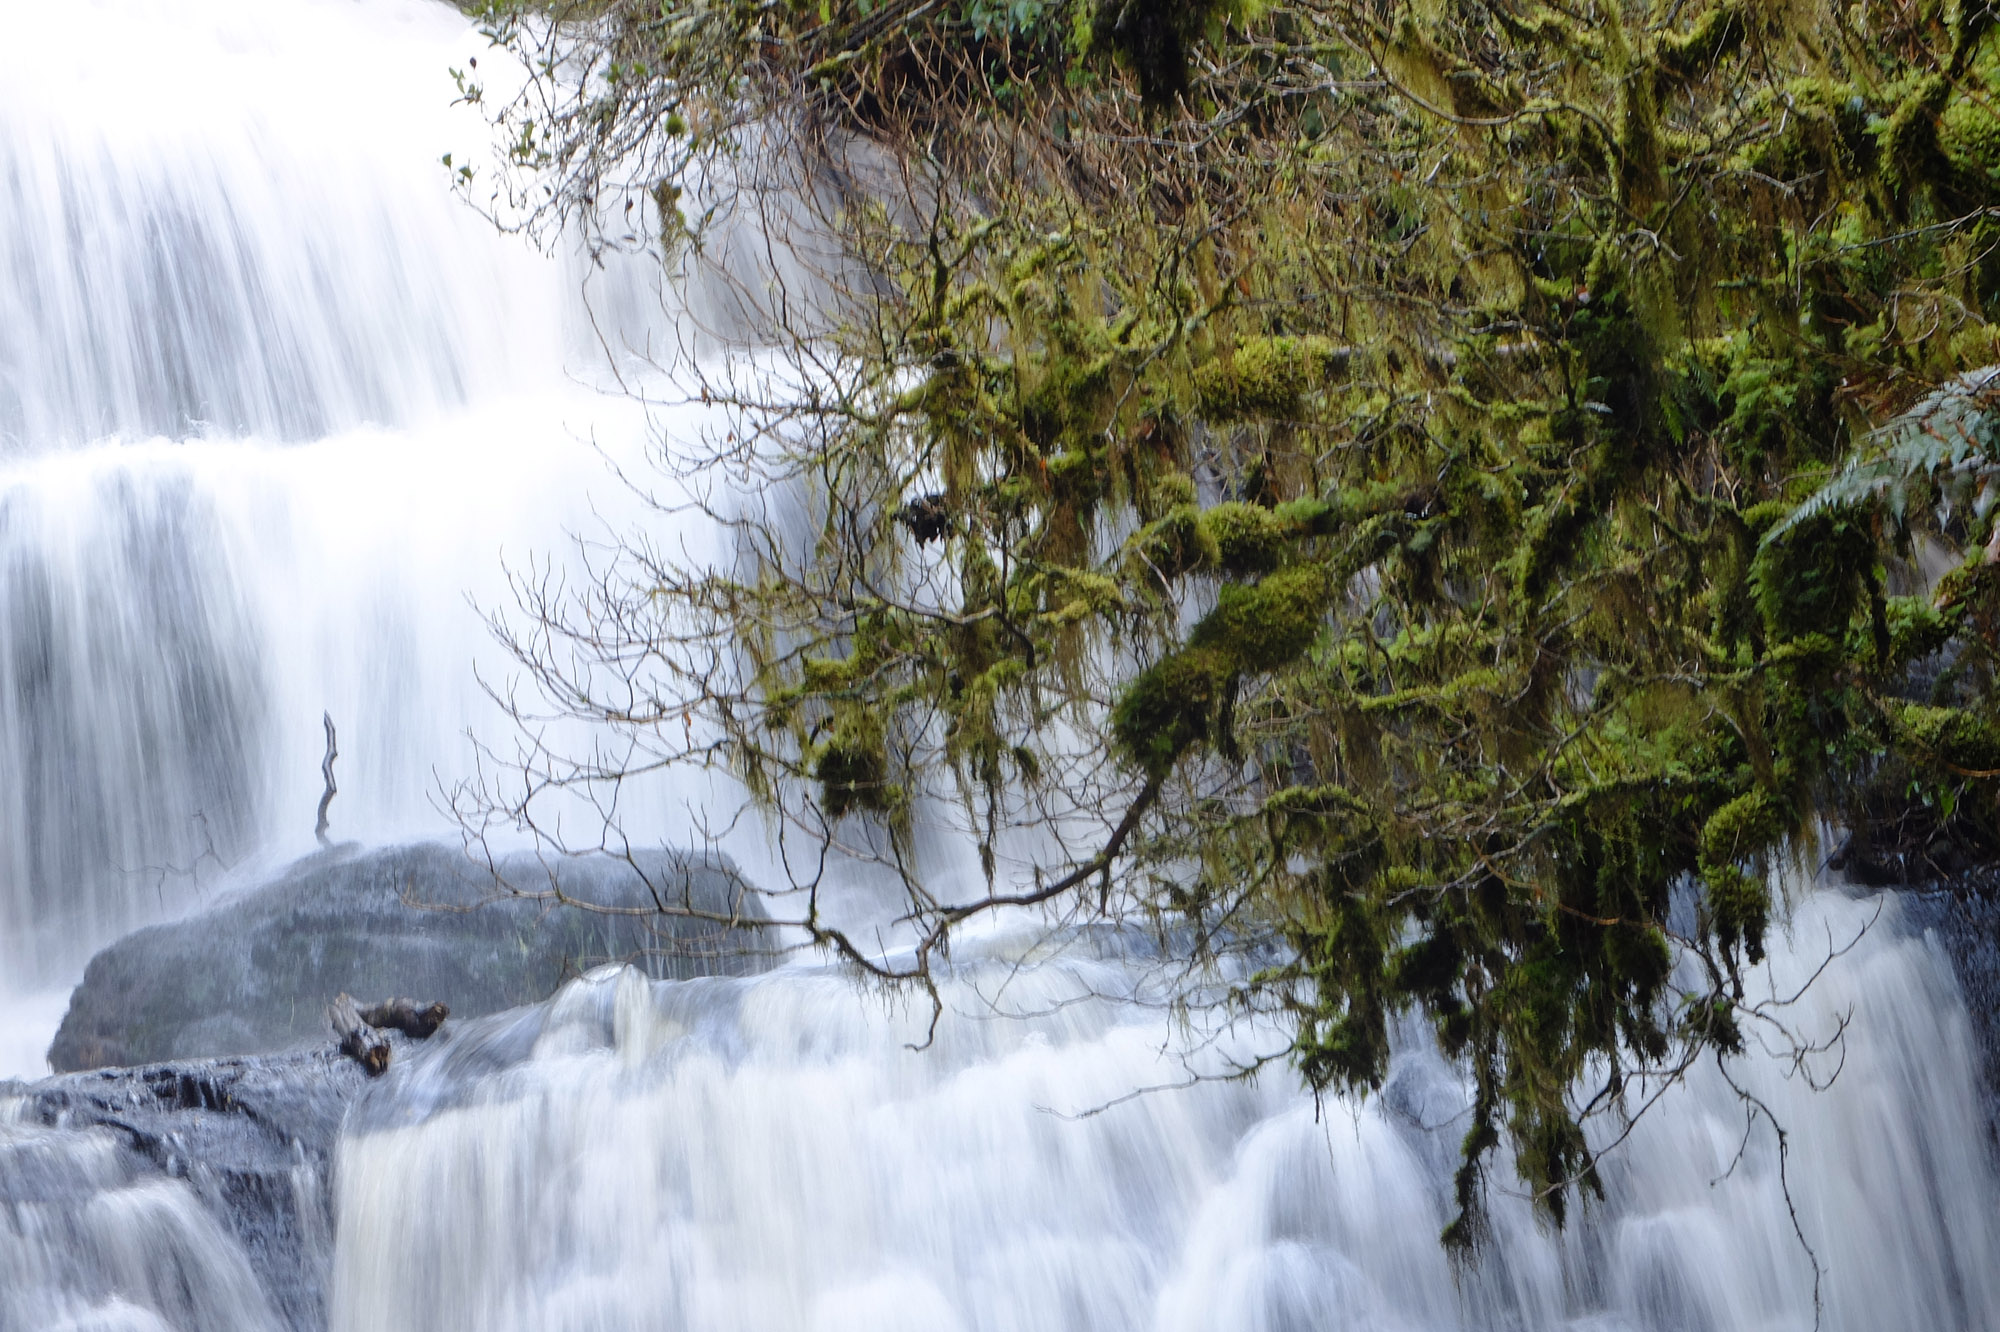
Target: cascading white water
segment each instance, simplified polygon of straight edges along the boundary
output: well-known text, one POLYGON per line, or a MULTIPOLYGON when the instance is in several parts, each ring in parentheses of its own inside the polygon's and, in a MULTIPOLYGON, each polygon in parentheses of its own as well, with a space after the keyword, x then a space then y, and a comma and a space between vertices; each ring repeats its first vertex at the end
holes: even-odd
MULTIPOLYGON (((448 828, 433 806, 439 786, 468 770, 467 728, 502 732, 472 668, 505 679, 475 606, 506 606, 503 555, 520 565, 631 509, 598 452, 629 458, 644 440, 644 415, 572 378, 589 346, 570 267, 497 233, 451 194, 441 154, 484 143, 484 123, 452 105, 450 70, 483 49, 458 13, 432 0, 107 0, 55 6, 4 0, 0 64, 0 663, 0 998, 68 982, 91 951, 145 920, 186 907, 227 879, 229 870, 309 849, 326 711, 341 733, 334 835, 375 840, 448 828)), ((38 1071, 48 1025, 0 1041, 0 1074, 38 1071)))
MULTIPOLYGON (((1156 1013, 1078 996, 1123 993, 1138 971, 1078 952, 1015 972, 1019 951, 1002 938, 959 967, 936 1044, 918 1051, 928 1013, 891 1011, 838 975, 792 970, 747 980, 649 984, 630 971, 584 980, 540 1013, 458 1035, 352 1116, 339 1163, 335 1328, 342 1332, 693 1327, 715 1332, 1217 1332, 1570 1328, 1609 1332, 1712 1332, 1813 1327, 1813 1263, 1793 1232, 1771 1132, 1711 1070, 1669 1095, 1607 1160, 1608 1199, 1555 1236, 1496 1181, 1491 1244, 1477 1267, 1455 1273, 1438 1241, 1467 1100, 1462 1082, 1434 1056, 1406 1052, 1379 1098, 1312 1106, 1280 1066, 1260 1081, 1120 1097, 1184 1078, 1171 1025, 1156 1013)), ((1771 1059, 1745 1059, 1739 1077, 1790 1133, 1789 1177, 1801 1227, 1823 1270, 1824 1328, 1876 1332, 2000 1326, 1993 1178, 1968 1022, 1938 945, 1901 927, 1894 906, 1788 1018, 1820 1036, 1855 1014, 1835 1089, 1817 1094, 1771 1059)), ((1796 941, 1757 982, 1782 995, 1874 918, 1874 905, 1823 894, 1794 922, 1796 941)), ((1224 1044, 1239 1059, 1273 1036, 1250 1029, 1224 1044)))
POLYGON ((228 1328, 235 1332, 276 1332, 280 1325, 237 1243, 184 1186, 171 1180, 134 1180, 111 1131, 55 1132, 18 1123, 5 1097, 0 1097, 0 1184, 0 1246, 0 1328, 42 1332, 161 1332, 179 1328, 228 1328))
POLYGON ((0 446, 16 454, 101 438, 219 434, 308 440, 364 423, 405 424, 490 391, 520 367, 512 283, 499 283, 475 221, 441 197, 446 58, 461 26, 442 6, 215 2, 195 6, 86 0, 68 5, 8 4, 9 37, 0 60, 0 311, 0 446))
MULTIPOLYGON (((505 604, 502 559, 561 552, 567 532, 636 517, 597 451, 630 457, 650 422, 633 402, 592 392, 575 272, 496 234, 450 196, 439 155, 481 145, 481 126, 452 111, 448 67, 479 51, 461 16, 435 0, 0 0, 0 700, 1 1074, 36 1072, 67 979, 105 941, 310 845, 324 709, 341 727, 336 836, 380 840, 444 828, 429 797, 466 767, 465 728, 506 741, 472 663, 502 675, 473 606, 505 604)), ((976 999, 1011 974, 1012 942, 995 936, 964 963, 934 1049, 905 1049, 921 1022, 831 975, 797 967, 756 979, 647 986, 628 976, 579 983, 548 1007, 465 1031, 401 1072, 365 1108, 342 1151, 333 1314, 340 1328, 1156 1329, 1160 1332, 1325 1328, 1805 1329, 1813 1324, 1811 1269, 1793 1232, 1768 1131, 1745 1132, 1741 1103, 1711 1074, 1672 1095, 1610 1161, 1610 1200, 1557 1239, 1503 1195, 1482 1265, 1455 1275, 1435 1242, 1464 1093, 1450 1071, 1412 1045, 1380 1099, 1314 1109, 1276 1069, 1262 1083, 1162 1092, 1065 1119, 1177 1075, 1172 1032, 1139 1009, 1093 1001, 999 1021, 976 999)), ((1753 1054, 1741 1074, 1788 1127, 1799 1224, 1820 1256, 1829 1328, 1976 1328, 2000 1321, 1993 1180, 1975 1054, 1945 958, 1891 915, 1829 971, 1799 1021, 1823 1028, 1851 1004, 1848 1067, 1824 1096, 1753 1054)), ((126 1180, 102 1138, 0 1123, 0 1181, 81 1180, 97 1201, 67 1210, 39 1194, 0 1195, 0 1327, 265 1327, 271 1318, 235 1248, 173 1180, 126 1180)), ((1011 1009, 1137 984, 1144 968, 1083 953, 1012 980, 1011 1009)), ((1808 968, 1866 912, 1842 898, 1812 902, 1778 973, 1808 968)), ((636 832, 678 841, 672 809, 628 810, 636 832)), ((614 292, 620 327, 646 346, 640 303, 614 292)))

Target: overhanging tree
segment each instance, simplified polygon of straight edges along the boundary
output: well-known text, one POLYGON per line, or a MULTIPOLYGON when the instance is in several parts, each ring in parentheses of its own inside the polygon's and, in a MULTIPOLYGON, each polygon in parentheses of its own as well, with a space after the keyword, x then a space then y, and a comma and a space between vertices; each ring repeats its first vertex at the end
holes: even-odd
POLYGON ((1450 1241, 1476 1238, 1482 1166, 1499 1143, 1553 1215, 1596 1180, 1587 1126, 1781 1017, 1744 994, 1771 922, 1772 866, 1815 855, 1823 818, 1840 824, 1855 869, 1921 879, 1989 852, 2000 816, 1993 666, 2000 598, 1989 404, 2000 276, 2000 38, 1986 9, 1934 3, 1489 3, 993 0, 620 0, 569 17, 494 8, 489 31, 536 71, 524 95, 491 108, 513 158, 494 202, 519 226, 685 252, 715 243, 727 208, 764 208, 765 238, 791 247, 736 297, 772 373, 683 367, 700 396, 731 411, 728 434, 670 444, 664 462, 727 493, 739 563, 690 569, 635 541, 582 599, 530 597, 511 643, 557 710, 611 727, 631 745, 613 765, 531 750, 515 794, 470 804, 474 817, 528 821, 549 789, 594 789, 652 764, 725 764, 789 833, 889 865, 904 883, 914 952, 888 956, 828 922, 811 872, 796 885, 810 937, 875 975, 924 982, 963 920, 1008 905, 1151 922, 1191 966, 1189 991, 1285 1019, 1291 1058, 1314 1090, 1379 1085, 1397 1012, 1420 1012, 1475 1088, 1450 1241), (947 807, 978 842, 987 888, 967 901, 929 891, 915 826, 947 807))

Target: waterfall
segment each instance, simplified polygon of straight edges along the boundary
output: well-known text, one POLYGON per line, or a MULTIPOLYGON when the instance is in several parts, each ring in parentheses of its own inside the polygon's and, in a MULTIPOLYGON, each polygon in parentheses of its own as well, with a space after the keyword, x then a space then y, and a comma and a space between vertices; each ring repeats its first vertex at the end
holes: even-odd
POLYGON ((7 5, 10 39, 0 58, 0 221, 0 446, 15 454, 103 438, 208 435, 310 440, 364 423, 404 424, 453 407, 505 380, 509 356, 508 286, 482 270, 477 221, 441 197, 438 153, 423 138, 442 129, 446 56, 460 26, 439 6, 211 3, 194 6, 85 0, 60 6, 7 5), (384 155, 381 146, 400 139, 411 151, 384 155))
POLYGON ((164 1332, 168 1329, 228 1329, 232 1332, 276 1332, 280 1326, 238 1244, 184 1186, 163 1179, 135 1180, 111 1132, 57 1133, 20 1124, 0 1097, 0 1328, 73 1332, 164 1332))
MULTIPOLYGON (((1220 1082, 1133 1095, 1186 1081, 1185 1038, 1156 1011, 1116 1001, 1143 970, 1087 936, 1021 970, 1023 944, 1000 936, 960 959, 935 1041, 921 1049, 930 1013, 862 994, 845 977, 801 968, 751 979, 653 984, 626 970, 579 981, 543 1011, 493 1021, 404 1071, 351 1117, 338 1168, 337 1332, 690 1327, 722 1332, 980 1332, 1563 1328, 1663 1332, 1812 1328, 1814 1262, 1791 1227, 1790 1206, 1820 1268, 1826 1328, 1871 1332, 2000 1326, 1994 1190, 1971 1031, 1939 946, 1886 907, 1825 893, 1791 922, 1792 945, 1753 981, 1751 998, 1789 994, 1829 952, 1857 938, 1788 1020, 1823 1037, 1852 1012, 1845 1048, 1794 1074, 1771 1059, 1744 1059, 1738 1077, 1789 1132, 1789 1204, 1771 1131, 1713 1070, 1697 1070, 1607 1156, 1607 1198, 1555 1235, 1495 1178, 1491 1243, 1478 1266, 1455 1273, 1438 1242, 1468 1101, 1462 1081, 1411 1034, 1380 1096, 1312 1105, 1281 1066, 1254 1083, 1220 1082), (1832 1091, 1811 1091, 1803 1072, 1824 1076, 1845 1059, 1832 1091)), ((1251 1029, 1215 1034, 1210 1068, 1272 1048, 1274 1033, 1251 1029)))
MULTIPOLYGON (((499 234, 449 191, 442 153, 484 144, 484 123, 452 102, 450 71, 483 49, 456 11, 429 0, 95 0, 59 6, 0 0, 10 39, 0 46, 0 694, 0 998, 61 993, 93 950, 139 924, 193 906, 254 869, 310 848, 326 711, 339 726, 341 795, 332 810, 334 836, 372 840, 449 830, 435 808, 440 786, 468 770, 467 729, 504 734, 473 666, 505 681, 479 613, 509 604, 504 565, 552 555, 630 507, 600 453, 630 456, 646 438, 643 413, 591 390, 573 375, 585 337, 574 269, 499 234)), ((0 1047, 0 1075, 39 1070, 43 1026, 0 1047)))
MULTIPOLYGON (((1494 1175, 1494 1239, 1477 1264, 1454 1269, 1437 1244, 1465 1103, 1462 1083, 1411 1028, 1380 1096, 1313 1104, 1279 1063, 1254 1082, 1185 1079, 1274 1049, 1279 1034, 1253 1023, 1192 1037, 1149 1006, 1116 1001, 1150 983, 1138 940, 1080 933, 1055 950, 1002 929, 961 949, 933 1041, 927 1008, 802 962, 759 977, 652 984, 627 971, 588 976, 542 1006, 465 1024, 398 1069, 354 1111, 338 1155, 330 1317, 345 1332, 667 1327, 845 1332, 1541 1328, 1707 1332, 1813 1327, 1814 1254, 1828 1329, 1973 1328, 2000 1324, 2000 1236, 1979 1053, 1945 951, 1903 908, 1825 891, 1805 901, 1760 982, 1783 991, 1882 913, 1792 1015, 1807 1032, 1850 1023, 1831 1090, 1753 1047, 1736 1074, 1788 1132, 1787 1191, 1772 1130, 1712 1068, 1670 1093, 1607 1159, 1607 1196, 1556 1235, 1494 1175)), ((497 234, 450 192, 443 153, 478 158, 485 132, 446 74, 482 50, 459 13, 435 0, 0 0, 0 696, 0 1077, 31 1074, 89 953, 142 923, 180 913, 311 847, 325 711, 341 729, 334 836, 374 843, 450 831, 435 798, 473 762, 466 731, 505 748, 507 722, 483 687, 506 676, 479 611, 509 604, 508 567, 565 571, 571 535, 628 531, 644 511, 604 467, 698 424, 601 391, 579 269, 497 234)), ((264 1328, 279 1322, 243 1251, 180 1178, 136 1173, 108 1135, 20 1123, 0 1096, 0 1328, 264 1328)), ((677 842, 704 789, 688 786, 627 810, 635 835, 677 842)), ((644 306, 619 266, 599 275, 623 342, 649 346, 644 306)), ((755 878, 755 837, 736 854, 755 878)))

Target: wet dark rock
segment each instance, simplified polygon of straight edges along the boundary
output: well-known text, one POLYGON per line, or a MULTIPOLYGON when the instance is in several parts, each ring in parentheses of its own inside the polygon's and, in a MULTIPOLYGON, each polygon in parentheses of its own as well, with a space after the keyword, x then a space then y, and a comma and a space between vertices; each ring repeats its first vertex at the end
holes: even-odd
POLYGON ((570 859, 552 868, 532 855, 502 860, 496 874, 453 848, 426 844, 368 851, 343 846, 301 860, 268 884, 232 896, 191 917, 137 931, 100 952, 90 963, 48 1055, 53 1068, 68 1071, 213 1056, 255 1054, 330 1044, 326 1007, 342 991, 368 1002, 408 993, 443 1002, 460 1019, 545 999, 565 980, 606 962, 630 961, 657 978, 744 973, 762 966, 764 945, 758 930, 658 912, 661 905, 754 923, 764 917, 755 895, 724 861, 662 852, 627 861, 604 857, 570 859), (615 909, 609 913, 558 902, 552 884, 565 900, 615 909))
MULTIPOLYGON (((328 1049, 288 1054, 183 1062, 61 1075, 32 1084, 0 1084, 0 1102, 8 1102, 15 1133, 45 1129, 41 1151, 0 1154, 0 1207, 33 1203, 43 1212, 87 1214, 94 1199, 156 1179, 179 1181, 236 1245, 275 1317, 288 1329, 324 1328, 326 1286, 334 1230, 328 1181, 330 1160, 346 1107, 369 1083, 359 1066, 328 1049), (83 1150, 96 1136, 109 1133, 117 1144, 118 1162, 108 1171, 83 1150)), ((90 1255, 83 1251, 69 1256, 67 1278, 88 1287, 90 1255)), ((205 1313, 198 1298, 183 1312, 198 1319, 205 1313)))
POLYGON ((2000 1148, 2000 873, 1987 869, 1907 894, 1912 922, 1935 932, 1949 956, 1980 1045, 1989 1116, 1989 1131, 2000 1148))

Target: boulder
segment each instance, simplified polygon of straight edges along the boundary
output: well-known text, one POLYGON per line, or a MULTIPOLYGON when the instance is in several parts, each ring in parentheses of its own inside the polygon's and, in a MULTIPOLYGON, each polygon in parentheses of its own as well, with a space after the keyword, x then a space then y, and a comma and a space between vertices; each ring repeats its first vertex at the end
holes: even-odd
POLYGON ((631 962, 658 979, 746 973, 764 964, 763 914, 753 890, 720 858, 669 853, 542 860, 529 854, 478 865, 454 847, 421 844, 381 849, 333 848, 297 862, 269 883, 231 896, 194 915, 129 934, 93 957, 48 1055, 58 1073, 208 1056, 243 1055, 331 1044, 326 1007, 342 991, 368 1003, 402 994, 444 1002, 456 1018, 470 1017, 542 1000, 567 979, 607 962, 631 962), (661 906, 723 918, 696 919, 661 906))

